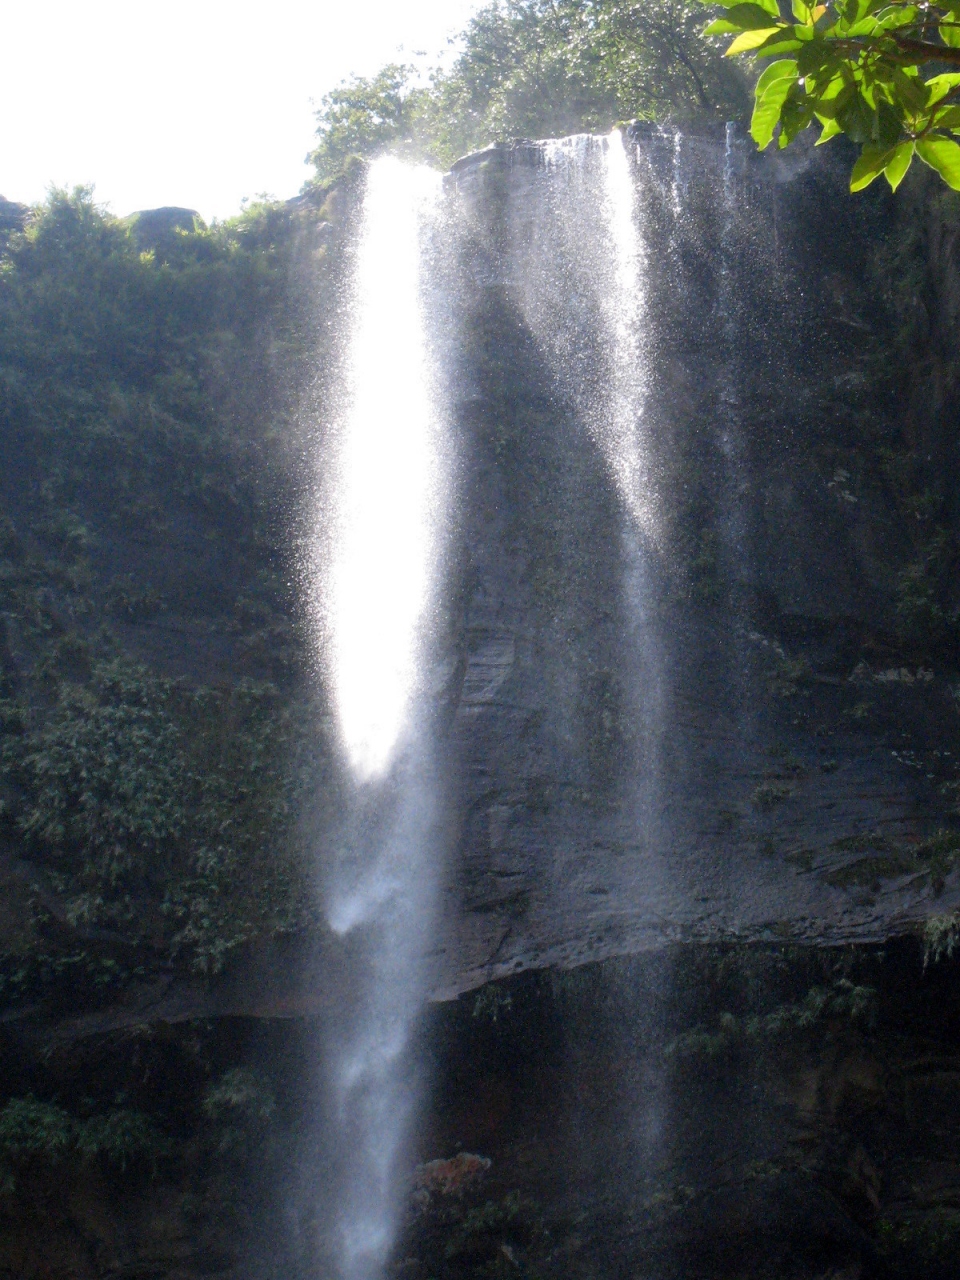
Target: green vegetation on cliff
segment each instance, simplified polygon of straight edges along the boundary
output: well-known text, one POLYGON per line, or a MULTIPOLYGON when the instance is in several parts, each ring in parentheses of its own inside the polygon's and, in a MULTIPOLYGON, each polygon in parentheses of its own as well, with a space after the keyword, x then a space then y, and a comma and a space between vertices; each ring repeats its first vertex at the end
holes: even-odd
POLYGON ((210 973, 240 944, 304 926, 310 910, 295 837, 307 716, 292 701, 302 667, 287 548, 296 513, 292 434, 302 354, 317 341, 312 314, 299 291, 312 285, 318 218, 306 205, 258 205, 230 223, 208 229, 184 210, 163 210, 122 223, 82 191, 53 193, 0 257, 0 497, 0 879, 12 897, 0 971, 7 1000, 53 983, 61 1001, 88 997, 124 976, 174 962, 210 973))

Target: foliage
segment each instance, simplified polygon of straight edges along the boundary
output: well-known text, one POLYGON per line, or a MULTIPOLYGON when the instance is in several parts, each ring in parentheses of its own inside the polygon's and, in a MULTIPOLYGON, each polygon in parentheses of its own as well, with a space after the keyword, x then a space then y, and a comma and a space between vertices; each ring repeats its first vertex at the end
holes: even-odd
POLYGON ((27 1097, 10 1099, 0 1112, 0 1167, 5 1173, 4 1182, 9 1190, 15 1183, 13 1171, 32 1161, 41 1160, 49 1164, 60 1164, 68 1160, 83 1161, 99 1160, 124 1172, 132 1162, 145 1161, 153 1163, 169 1149, 169 1143, 145 1114, 126 1108, 118 1108, 108 1113, 79 1120, 57 1105, 27 1097))
POLYGON ((459 54, 451 66, 421 77, 412 66, 390 65, 371 79, 353 79, 326 97, 317 115, 319 144, 311 156, 321 180, 337 173, 349 154, 371 155, 388 147, 402 146, 442 165, 450 165, 458 156, 497 140, 521 136, 541 137, 587 130, 609 130, 617 121, 635 118, 689 122, 744 116, 746 109, 746 88, 736 69, 724 63, 713 41, 702 38, 697 7, 689 0, 649 0, 624 4, 613 0, 497 0, 477 12, 461 37, 459 54))
POLYGON ((55 713, 24 740, 18 771, 33 800, 17 823, 29 845, 47 847, 62 856, 80 855, 82 877, 109 890, 131 881, 131 873, 160 873, 165 853, 182 837, 186 818, 181 800, 189 778, 181 737, 169 711, 170 685, 114 661, 99 668, 91 687, 66 686, 55 713))
POLYGON ((474 1019, 495 1024, 500 1020, 501 1016, 507 1017, 512 1007, 513 1002, 511 992, 499 983, 488 983, 480 989, 474 998, 472 1010, 472 1015, 474 1019))
POLYGON ((268 1124, 276 1111, 276 1102, 269 1084, 261 1074, 250 1069, 241 1067, 228 1070, 215 1085, 210 1086, 204 1095, 203 1108, 205 1114, 210 1120, 219 1121, 227 1117, 242 1116, 248 1121, 258 1124, 268 1124))
POLYGON ((286 517, 294 502, 289 439, 304 352, 315 372, 316 336, 312 312, 298 308, 299 280, 312 291, 316 217, 307 206, 255 205, 234 221, 208 228, 192 216, 116 220, 82 190, 54 191, 0 255, 0 438, 2 442, 0 551, 0 645, 0 834, 30 860, 38 876, 23 909, 24 934, 0 960, 0 982, 7 996, 55 988, 63 999, 92 996, 127 977, 176 962, 212 973, 247 940, 305 925, 307 895, 294 837, 305 716, 295 715, 291 695, 301 656, 291 608, 286 517), (205 655, 231 654, 224 680, 205 655))
POLYGON ((956 865, 960 851, 960 833, 942 827, 927 839, 917 844, 895 842, 879 833, 843 838, 832 843, 831 848, 838 851, 866 855, 848 862, 827 874, 827 882, 836 886, 867 885, 877 891, 883 879, 918 873, 928 876, 935 895, 943 890, 945 878, 956 865))
POLYGON ((956 911, 929 916, 923 925, 923 958, 924 970, 932 960, 936 965, 943 957, 951 959, 960 939, 960 917, 956 911))
POLYGON ((14 1159, 40 1155, 54 1163, 59 1161, 74 1147, 74 1120, 61 1108, 29 1098, 9 1100, 0 1113, 0 1149, 5 1157, 14 1159))
POLYGON ((843 133, 861 148, 849 182, 853 192, 863 189, 882 173, 895 191, 917 156, 937 172, 951 188, 960 189, 960 39, 960 6, 953 2, 915 4, 905 0, 842 0, 809 6, 802 0, 792 0, 792 14, 785 18, 778 0, 752 0, 729 7, 705 30, 708 35, 734 34, 726 55, 745 53, 768 62, 757 82, 750 132, 761 150, 776 137, 781 148, 816 121, 821 127, 819 144, 843 133))
POLYGON ((324 96, 318 116, 318 144, 308 158, 314 164, 320 180, 340 174, 349 156, 371 154, 403 138, 406 130, 406 108, 413 68, 405 65, 391 63, 371 78, 354 77, 324 96))
POLYGON ((775 1045, 785 1038, 853 1027, 871 1027, 876 1019, 877 993, 874 988, 856 984, 845 978, 839 978, 828 987, 812 986, 800 1002, 783 1004, 767 1014, 740 1019, 730 1012, 721 1012, 716 1030, 699 1027, 680 1035, 667 1046, 666 1055, 680 1059, 712 1059, 724 1056, 745 1043, 775 1045))
POLYGON ((259 1072, 243 1067, 229 1069, 217 1082, 206 1090, 202 1105, 204 1115, 217 1128, 216 1147, 219 1154, 247 1159, 256 1149, 263 1153, 264 1137, 274 1120, 277 1107, 275 1095, 269 1081, 259 1072))
POLYGON ((937 1205, 925 1214, 912 1213, 900 1220, 884 1218, 878 1222, 878 1254, 888 1266, 892 1264, 898 1274, 906 1274, 922 1267, 921 1273, 933 1280, 951 1275, 955 1272, 957 1252, 960 1245, 960 1212, 951 1206, 937 1205))
POLYGON ((293 724, 275 689, 242 681, 228 693, 203 688, 191 690, 116 660, 96 666, 87 686, 65 685, 59 703, 35 729, 7 741, 3 763, 23 794, 16 823, 38 859, 51 864, 71 923, 110 925, 188 954, 194 967, 209 973, 221 969, 230 951, 261 933, 297 929, 308 911, 305 887, 298 879, 291 828, 296 809, 293 724))

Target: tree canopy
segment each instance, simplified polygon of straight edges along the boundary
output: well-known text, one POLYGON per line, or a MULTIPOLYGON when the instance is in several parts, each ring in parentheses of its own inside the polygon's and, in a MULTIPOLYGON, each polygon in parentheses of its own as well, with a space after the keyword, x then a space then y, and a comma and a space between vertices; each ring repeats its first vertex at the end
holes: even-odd
POLYGON ((861 148, 851 176, 851 191, 862 190, 882 173, 895 191, 917 156, 937 172, 950 187, 960 189, 960 2, 910 3, 905 0, 846 0, 808 6, 803 0, 792 0, 792 12, 785 17, 778 0, 752 0, 727 7, 706 29, 706 35, 734 35, 726 55, 746 54, 767 63, 756 85, 750 132, 761 150, 775 139, 781 149, 815 122, 822 127, 817 145, 843 133, 861 148))
POLYGON ((318 113, 317 145, 311 157, 321 181, 339 172, 349 154, 369 155, 385 148, 401 146, 445 166, 468 151, 508 137, 533 137, 611 128, 616 122, 634 118, 681 123, 746 117, 749 111, 749 85, 739 67, 723 58, 720 43, 703 34, 702 11, 693 0, 495 0, 475 14, 461 37, 459 53, 450 66, 422 75, 412 66, 389 65, 370 79, 354 78, 325 97, 318 113))

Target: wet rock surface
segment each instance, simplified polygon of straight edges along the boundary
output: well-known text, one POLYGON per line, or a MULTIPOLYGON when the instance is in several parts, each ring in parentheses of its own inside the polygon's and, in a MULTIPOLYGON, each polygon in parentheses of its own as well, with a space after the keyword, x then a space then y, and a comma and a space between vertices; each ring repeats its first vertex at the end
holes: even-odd
POLYGON ((960 1170, 953 1043, 957 1016, 954 968, 924 965, 919 947, 909 941, 886 949, 841 949, 818 956, 802 949, 693 947, 551 975, 523 975, 462 998, 436 1019, 440 1072, 423 1149, 480 1151, 492 1162, 477 1185, 414 1200, 394 1275, 493 1274, 788 1277, 953 1275, 959 1221, 955 1200, 960 1170))
POLYGON ((895 408, 863 397, 884 339, 856 253, 815 252, 808 230, 824 206, 854 220, 874 217, 842 207, 839 174, 807 158, 789 172, 741 148, 641 131, 632 136, 643 242, 644 402, 638 434, 656 513, 654 532, 636 530, 620 506, 588 402, 603 397, 601 352, 596 385, 569 382, 536 299, 551 286, 574 326, 594 264, 571 176, 536 143, 496 148, 461 162, 449 180, 465 228, 458 267, 465 344, 455 388, 462 459, 457 671, 462 674, 449 736, 459 818, 435 989, 441 997, 520 969, 654 949, 678 940, 880 941, 957 906, 960 884, 954 871, 957 703, 950 652, 928 657, 902 633, 902 568, 911 552, 895 497, 870 459, 861 457, 855 474, 839 462, 865 413, 881 441, 895 430, 895 408), (839 295, 854 339, 840 357, 808 345, 839 295), (547 258, 561 283, 540 279, 547 258))

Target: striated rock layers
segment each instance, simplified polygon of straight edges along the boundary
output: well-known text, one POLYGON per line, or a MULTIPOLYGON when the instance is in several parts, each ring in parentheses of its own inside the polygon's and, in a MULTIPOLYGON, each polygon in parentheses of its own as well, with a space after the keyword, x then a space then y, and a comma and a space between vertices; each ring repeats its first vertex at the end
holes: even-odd
POLYGON ((582 294, 612 248, 584 243, 584 215, 542 146, 501 147, 460 162, 449 182, 463 228, 457 267, 465 341, 455 386, 461 498, 454 631, 458 663, 448 685, 458 825, 438 995, 528 966, 574 963, 686 941, 878 942, 956 906, 957 705, 950 643, 933 654, 914 629, 908 588, 916 547, 889 462, 905 444, 889 374, 896 357, 871 256, 879 209, 853 206, 828 164, 751 158, 737 146, 641 132, 632 139, 642 255, 639 443, 655 528, 636 532, 618 499, 591 405, 603 394, 603 341, 581 326, 578 341, 595 352, 582 368, 555 332, 585 322, 582 294), (559 324, 546 322, 533 301, 551 253, 559 324))

